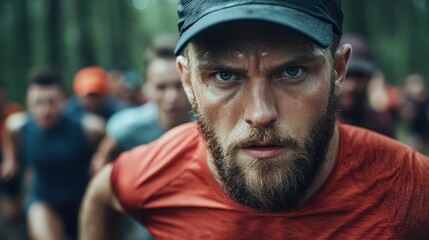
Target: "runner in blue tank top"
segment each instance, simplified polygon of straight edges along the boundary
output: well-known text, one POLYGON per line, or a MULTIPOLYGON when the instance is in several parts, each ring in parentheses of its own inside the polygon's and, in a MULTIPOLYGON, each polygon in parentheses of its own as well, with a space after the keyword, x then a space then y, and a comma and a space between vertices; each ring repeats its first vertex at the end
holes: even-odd
POLYGON ((94 149, 104 133, 104 123, 100 118, 93 115, 87 115, 80 121, 73 120, 72 116, 62 113, 65 99, 65 94, 59 76, 51 71, 43 70, 30 75, 27 96, 28 113, 19 113, 12 115, 6 120, 5 160, 16 163, 21 161, 31 172, 31 179, 26 199, 26 209, 30 235, 31 239, 55 239, 76 238, 77 228, 77 218, 81 199, 89 179, 89 161, 94 149))

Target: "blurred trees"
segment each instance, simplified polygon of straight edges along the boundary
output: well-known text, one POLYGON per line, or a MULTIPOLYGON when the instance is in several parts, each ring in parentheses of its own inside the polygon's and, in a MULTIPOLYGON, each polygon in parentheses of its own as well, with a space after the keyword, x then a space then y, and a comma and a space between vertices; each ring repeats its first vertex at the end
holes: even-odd
MULTIPOLYGON (((163 32, 177 32, 176 0, 0 0, 0 77, 6 84, 11 98, 20 102, 24 100, 26 75, 32 67, 51 65, 59 68, 69 87, 75 72, 82 67, 95 64, 109 69, 118 68, 126 69, 130 68, 139 69, 142 53, 155 34, 163 32)), ((385 71, 387 79, 393 83, 400 83, 405 75, 411 72, 421 72, 429 81, 429 0, 342 0, 345 17, 344 32, 356 32, 368 38, 371 47, 381 68, 385 71)))
POLYGON ((158 33, 167 32, 177 32, 177 16, 176 12, 177 0, 17 0, 0 0, 0 78, 6 84, 9 97, 22 103, 24 99, 27 73, 32 67, 51 66, 58 68, 69 88, 74 75, 80 68, 90 65, 99 65, 108 69, 118 68, 125 69, 139 69, 142 53, 152 37, 158 33))
POLYGON ((429 0, 378 0, 374 1, 368 0, 361 1, 351 0, 342 0, 345 17, 344 26, 344 32, 351 32, 358 33, 367 38, 370 47, 374 54, 379 66, 385 73, 387 80, 392 83, 401 84, 404 78, 407 74, 415 72, 423 74, 428 82, 429 79, 429 0))

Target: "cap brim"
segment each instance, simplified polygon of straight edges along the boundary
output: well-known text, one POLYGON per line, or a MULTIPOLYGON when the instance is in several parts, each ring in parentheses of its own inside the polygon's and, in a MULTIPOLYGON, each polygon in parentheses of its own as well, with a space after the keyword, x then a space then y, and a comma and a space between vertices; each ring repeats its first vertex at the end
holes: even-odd
POLYGON ((198 34, 206 30, 219 24, 224 23, 241 20, 257 20, 270 22, 282 25, 297 31, 308 37, 320 46, 326 48, 331 44, 333 32, 332 25, 326 22, 292 8, 263 4, 249 4, 247 5, 242 5, 226 8, 209 13, 201 18, 182 33, 180 37, 175 50, 175 54, 178 55, 189 41, 198 34))

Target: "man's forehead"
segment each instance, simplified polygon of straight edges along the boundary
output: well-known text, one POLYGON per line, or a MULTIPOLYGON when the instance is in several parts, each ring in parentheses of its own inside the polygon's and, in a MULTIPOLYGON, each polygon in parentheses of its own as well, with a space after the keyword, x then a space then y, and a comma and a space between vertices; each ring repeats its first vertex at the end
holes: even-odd
POLYGON ((175 71, 175 59, 173 58, 154 58, 149 64, 147 68, 147 71, 150 72, 160 73, 174 69, 175 71))
POLYGON ((28 92, 27 97, 28 100, 45 99, 56 99, 62 97, 63 97, 63 93, 59 87, 51 86, 48 87, 35 85, 30 87, 28 92))

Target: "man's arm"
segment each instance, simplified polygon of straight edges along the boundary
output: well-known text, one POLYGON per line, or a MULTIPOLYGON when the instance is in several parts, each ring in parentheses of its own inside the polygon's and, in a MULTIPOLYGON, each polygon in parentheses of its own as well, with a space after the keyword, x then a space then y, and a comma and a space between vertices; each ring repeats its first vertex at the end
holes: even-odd
POLYGON ((18 169, 18 163, 17 154, 19 146, 19 138, 18 134, 20 130, 25 123, 27 118, 25 113, 19 113, 13 114, 6 119, 4 128, 1 134, 2 140, 2 155, 3 161, 0 167, 0 179, 7 181, 11 179, 16 173, 18 169))
MULTIPOLYGON (((97 148, 102 140, 105 134, 105 124, 104 120, 94 114, 86 113, 82 119, 82 123, 86 137, 90 143, 94 148, 97 148)), ((89 172, 93 175, 102 168, 103 165, 107 163, 106 159, 100 157, 104 157, 104 155, 99 156, 99 152, 100 148, 98 148, 96 153, 92 157, 90 164, 89 172)))
POLYGON ((93 176, 96 172, 97 172, 106 164, 112 159, 113 154, 115 151, 117 147, 116 141, 110 137, 106 135, 101 142, 91 160, 90 167, 90 171, 93 176))
POLYGON ((112 165, 108 164, 92 179, 87 189, 81 206, 79 220, 79 239, 82 240, 116 239, 120 239, 120 224, 118 222, 121 218, 119 213, 123 211, 112 190, 110 182, 110 175, 112 171, 112 165))
POLYGON ((105 121, 101 118, 94 114, 90 113, 86 113, 82 119, 82 123, 86 136, 91 144, 94 146, 98 146, 105 133, 105 121))

